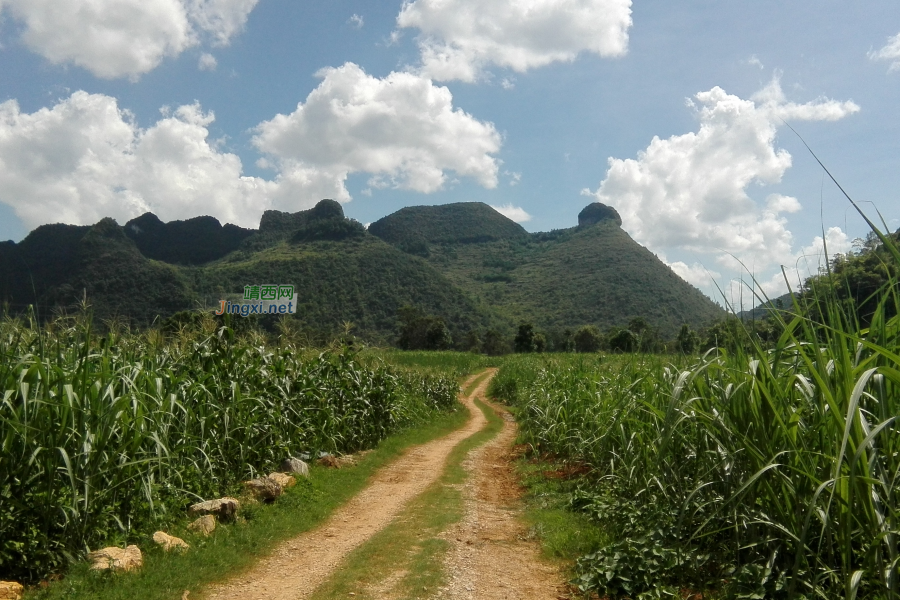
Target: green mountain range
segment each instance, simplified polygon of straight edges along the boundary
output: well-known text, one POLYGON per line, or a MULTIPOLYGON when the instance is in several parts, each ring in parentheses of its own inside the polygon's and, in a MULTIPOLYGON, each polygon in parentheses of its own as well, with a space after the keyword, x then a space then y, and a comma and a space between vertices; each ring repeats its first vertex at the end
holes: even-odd
POLYGON ((120 318, 143 328, 181 311, 215 307, 223 298, 240 296, 245 285, 292 284, 299 295, 297 325, 327 338, 351 323, 357 336, 379 344, 397 340, 400 309, 408 305, 444 321, 458 344, 470 333, 492 330, 508 336, 521 320, 550 333, 592 324, 604 328, 625 324, 634 317, 643 317, 665 337, 673 337, 683 322, 698 328, 721 316, 723 311, 626 234, 614 209, 595 202, 581 212, 577 228, 532 234, 482 202, 405 208, 365 227, 345 217, 339 203, 325 199, 309 210, 293 213, 265 211, 258 230, 245 229, 206 217, 164 223, 150 212, 121 226, 108 217, 93 226, 47 225, 36 228, 21 243, 0 242, 0 299, 11 313, 23 312, 31 304, 42 319, 87 300, 98 319, 120 318))

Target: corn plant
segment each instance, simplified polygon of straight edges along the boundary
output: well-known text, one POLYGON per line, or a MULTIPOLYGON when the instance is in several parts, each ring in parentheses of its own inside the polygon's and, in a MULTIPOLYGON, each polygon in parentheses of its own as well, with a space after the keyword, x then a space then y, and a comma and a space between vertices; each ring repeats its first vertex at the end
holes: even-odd
POLYGON ((187 504, 233 492, 240 481, 276 467, 286 456, 318 452, 345 453, 373 447, 388 434, 455 407, 456 380, 439 374, 421 374, 369 360, 364 367, 347 348, 311 354, 288 345, 268 346, 259 335, 238 338, 228 327, 208 327, 167 340, 159 332, 95 334, 90 318, 84 315, 39 327, 32 322, 6 319, 0 329, 0 578, 35 579, 64 568, 69 561, 108 540, 125 541, 182 516, 187 504))
POLYGON ((882 288, 870 326, 862 329, 852 315, 833 302, 826 319, 815 321, 797 312, 782 321, 783 333, 774 346, 714 350, 694 359, 634 355, 614 360, 572 358, 515 358, 500 370, 495 388, 520 404, 522 439, 536 450, 589 464, 594 474, 572 502, 607 525, 617 541, 578 562, 581 588, 612 597, 656 597, 665 589, 713 590, 724 598, 900 598, 900 426, 900 323, 897 316, 900 303, 897 280, 882 288))

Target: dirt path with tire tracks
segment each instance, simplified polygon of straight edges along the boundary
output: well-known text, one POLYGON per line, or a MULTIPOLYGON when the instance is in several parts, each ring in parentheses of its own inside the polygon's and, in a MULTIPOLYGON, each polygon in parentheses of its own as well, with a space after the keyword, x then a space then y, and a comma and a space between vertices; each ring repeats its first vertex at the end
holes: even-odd
MULTIPOLYGON (((444 437, 413 448, 375 474, 368 486, 317 528, 282 543, 248 571, 207 589, 200 597, 206 600, 299 600, 307 598, 338 569, 349 554, 393 521, 410 501, 436 482, 444 471, 449 454, 455 446, 487 425, 487 420, 474 403, 475 398, 484 399, 487 387, 497 369, 488 369, 489 373, 469 395, 460 399, 472 415, 462 428, 444 437)), ((440 594, 454 598, 502 598, 555 599, 559 574, 539 561, 535 547, 525 554, 515 538, 521 537, 521 529, 509 504, 517 498, 518 488, 508 461, 504 461, 515 437, 515 425, 510 418, 497 438, 470 454, 466 464, 471 475, 466 486, 466 517, 447 534, 453 541, 447 567, 451 582, 440 594), (516 582, 533 581, 537 578, 543 584, 514 587, 516 582)), ((468 379, 463 385, 464 390, 481 375, 483 371, 468 379)))
MULTIPOLYGON (((338 510, 321 526, 282 543, 249 570, 208 590, 202 597, 208 600, 296 600, 306 598, 337 568, 348 554, 391 522, 409 501, 435 482, 443 471, 447 457, 456 445, 485 426, 488 421, 474 404, 474 398, 483 396, 495 369, 491 373, 469 396, 460 399, 472 415, 464 427, 436 440, 413 448, 375 474, 367 487, 338 510)), ((463 389, 483 373, 483 371, 464 382, 463 389)))
POLYGON ((570 597, 564 576, 559 567, 541 558, 539 548, 520 519, 520 500, 523 491, 514 473, 512 448, 516 437, 516 425, 511 415, 500 407, 493 406, 504 420, 503 429, 495 438, 470 453, 464 464, 469 476, 464 486, 465 513, 463 519, 444 535, 451 545, 445 563, 449 583, 434 597, 452 600, 556 600, 570 597))

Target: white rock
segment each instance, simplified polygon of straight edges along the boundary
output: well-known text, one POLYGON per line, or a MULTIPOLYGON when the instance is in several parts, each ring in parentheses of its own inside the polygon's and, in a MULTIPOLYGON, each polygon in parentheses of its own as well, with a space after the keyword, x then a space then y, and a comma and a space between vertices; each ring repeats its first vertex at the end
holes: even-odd
POLYGON ((174 549, 178 549, 187 550, 190 546, 180 538, 169 535, 162 531, 158 531, 154 533, 152 538, 154 542, 162 546, 165 551, 170 551, 174 549))
POLYGON ((134 545, 130 545, 125 548, 111 547, 88 553, 88 559, 93 562, 91 569, 96 570, 104 570, 109 569, 128 572, 138 568, 142 566, 142 555, 140 549, 134 545))

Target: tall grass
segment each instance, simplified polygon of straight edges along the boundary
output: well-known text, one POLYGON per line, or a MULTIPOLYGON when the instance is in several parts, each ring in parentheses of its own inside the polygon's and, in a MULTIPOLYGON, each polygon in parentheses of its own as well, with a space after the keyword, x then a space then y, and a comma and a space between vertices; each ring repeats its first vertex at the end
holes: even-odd
POLYGON ((862 329, 844 305, 823 298, 830 310, 820 323, 797 313, 783 323, 784 332, 773 347, 720 349, 678 364, 668 357, 633 356, 614 362, 515 358, 498 376, 495 390, 520 403, 522 440, 538 450, 586 463, 594 469, 590 484, 574 500, 575 505, 608 525, 617 542, 579 562, 581 587, 614 597, 661 597, 681 589, 712 590, 724 598, 900 598, 900 386, 900 324, 897 316, 900 303, 897 280, 881 289, 870 327, 862 329), (520 387, 512 394, 503 387, 513 372, 520 387))
POLYGON ((365 360, 370 358, 388 364, 403 367, 413 368, 418 372, 437 372, 455 376, 459 378, 472 373, 482 368, 495 366, 499 363, 498 358, 469 352, 445 351, 407 351, 392 349, 368 349, 361 353, 360 358, 365 360))
POLYGON ((240 481, 276 467, 285 457, 302 452, 349 452, 371 447, 391 432, 454 407, 458 386, 452 377, 422 374, 369 361, 363 367, 348 349, 305 355, 290 346, 268 347, 260 336, 237 338, 230 329, 208 324, 205 331, 166 339, 155 331, 140 336, 112 331, 102 336, 93 333, 89 317, 58 320, 44 327, 10 318, 0 322, 0 569, 0 579, 13 577, 30 581, 64 567, 67 561, 104 542, 125 540, 146 529, 182 516, 187 504, 231 492, 240 481))

